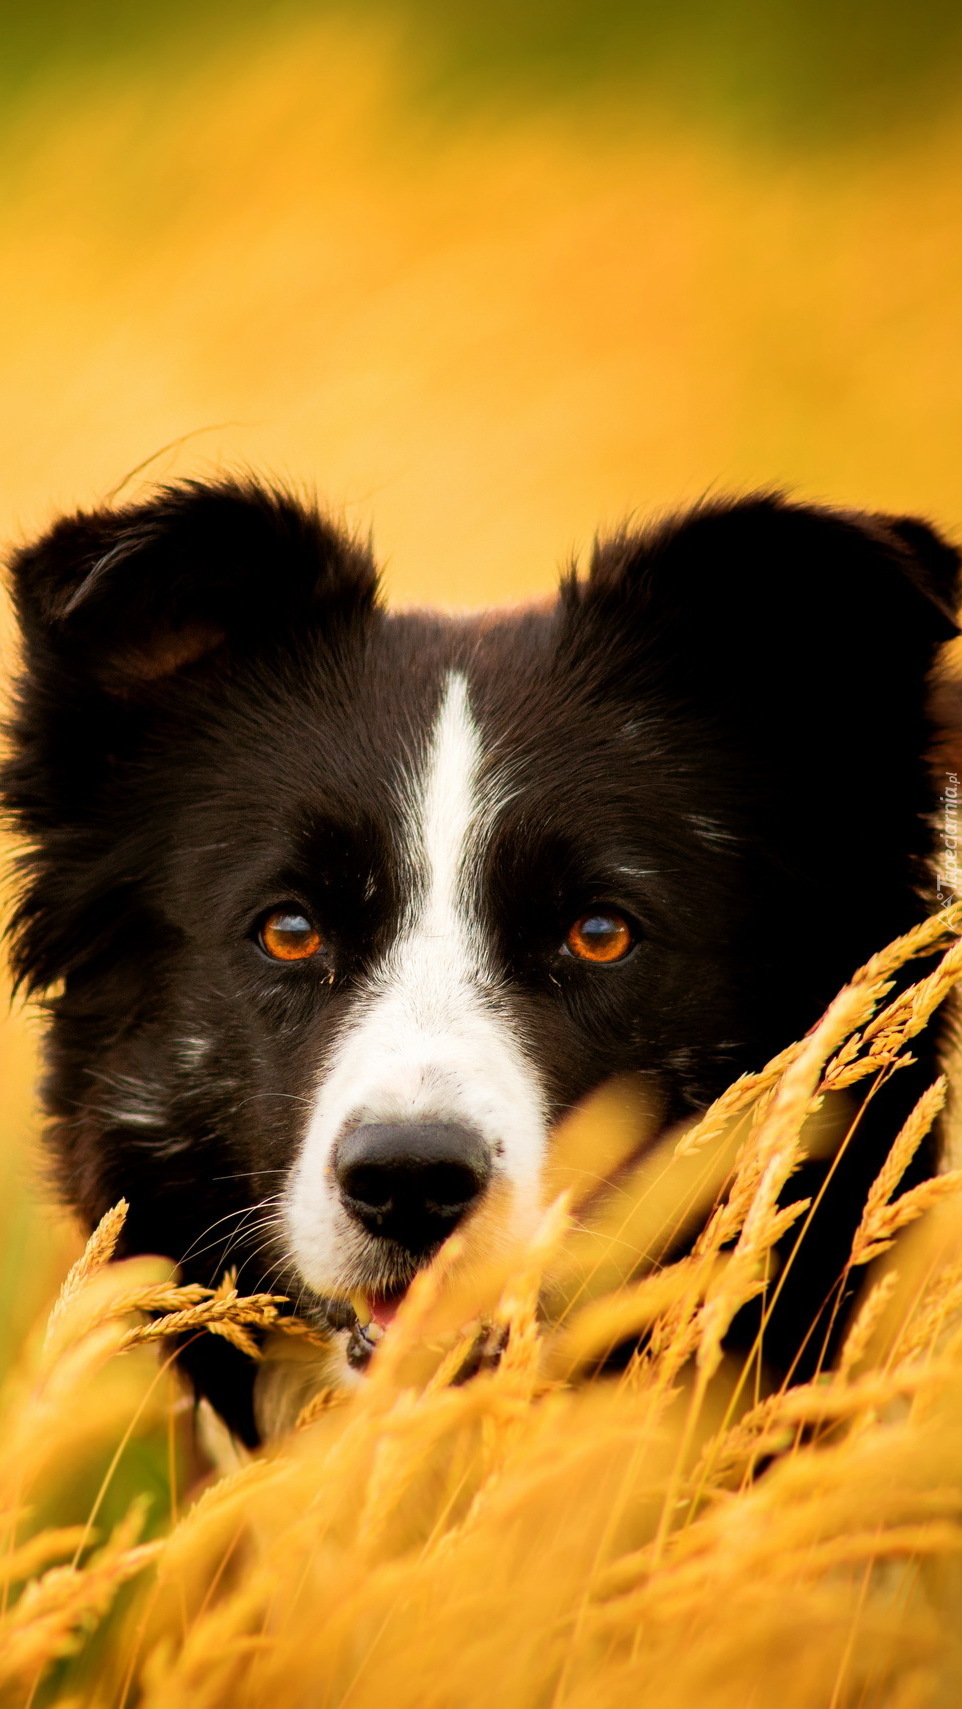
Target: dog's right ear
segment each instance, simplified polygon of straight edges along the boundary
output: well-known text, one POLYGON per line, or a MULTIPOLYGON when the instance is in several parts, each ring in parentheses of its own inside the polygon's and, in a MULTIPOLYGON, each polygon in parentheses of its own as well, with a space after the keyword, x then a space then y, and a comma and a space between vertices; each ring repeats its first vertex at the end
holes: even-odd
POLYGON ((370 554, 295 499, 252 481, 221 480, 214 483, 187 482, 166 488, 142 505, 77 513, 56 523, 39 541, 18 551, 11 564, 12 590, 30 668, 51 663, 109 693, 129 697, 221 648, 249 651, 304 622, 333 625, 374 606, 378 580, 370 554))

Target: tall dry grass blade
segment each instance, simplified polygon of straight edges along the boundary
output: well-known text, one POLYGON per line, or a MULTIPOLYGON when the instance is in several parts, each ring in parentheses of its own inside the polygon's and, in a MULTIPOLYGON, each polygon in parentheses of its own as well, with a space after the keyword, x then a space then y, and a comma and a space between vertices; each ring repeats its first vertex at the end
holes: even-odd
POLYGON ((957 902, 934 913, 876 953, 856 971, 849 984, 864 984, 887 979, 909 961, 934 953, 937 945, 945 938, 956 938, 962 935, 962 903, 957 902))
MULTIPOLYGON (((954 1255, 948 1261, 927 1269, 922 1285, 911 1299, 903 1320, 897 1326, 886 1355, 888 1363, 897 1367, 930 1357, 941 1349, 948 1336, 951 1347, 962 1313, 962 1258, 954 1255)), ((923 1223, 913 1231, 916 1236, 924 1235, 927 1226, 923 1223)), ((960 1207, 957 1200, 955 1207, 957 1218, 960 1207)), ((919 1253, 917 1249, 914 1255, 917 1264, 919 1253)))
POLYGON ((900 993, 859 1033, 850 1038, 829 1066, 824 1079, 825 1089, 841 1089, 890 1068, 898 1062, 906 1044, 922 1030, 962 976, 962 939, 952 944, 934 971, 900 993))
POLYGON ((681 1157, 696 1151, 719 1136, 735 1118, 742 1114, 765 1093, 774 1090, 791 1063, 795 1061, 803 1047, 799 1042, 788 1047, 769 1061, 763 1069, 742 1075, 714 1101, 704 1115, 686 1129, 676 1143, 676 1154, 681 1157))
POLYGON ((144 1503, 137 1502, 103 1548, 85 1566, 54 1567, 30 1584, 0 1624, 0 1686, 29 1681, 51 1660, 71 1653, 82 1632, 104 1616, 122 1585, 141 1572, 159 1554, 161 1543, 135 1544, 144 1521, 144 1503))
MULTIPOLYGON (((910 960, 932 954, 940 941, 962 933, 962 905, 956 904, 943 912, 930 917, 878 953, 856 971, 849 982, 851 988, 872 988, 876 1001, 889 990, 891 976, 910 960)), ((733 1117, 746 1109, 761 1094, 773 1088, 803 1049, 803 1041, 788 1047, 773 1058, 761 1070, 741 1076, 712 1105, 709 1109, 678 1141, 678 1151, 681 1156, 707 1142, 733 1117)))
POLYGON ((947 1093, 947 1079, 943 1074, 922 1095, 906 1120, 867 1196, 863 1215, 853 1240, 851 1259, 853 1266, 867 1262, 892 1242, 886 1236, 888 1202, 944 1105, 947 1093))
POLYGON ((39 1571, 55 1560, 64 1558, 89 1541, 89 1532, 86 1526, 55 1527, 39 1533, 0 1558, 0 1584, 3 1588, 33 1579, 39 1571))
POLYGON ((962 1168, 922 1182, 888 1205, 879 1206, 872 1215, 865 1218, 860 1233, 861 1239, 853 1248, 851 1262, 853 1266, 868 1263, 890 1248, 897 1233, 933 1207, 962 1189, 962 1168))
POLYGON ((876 987, 872 984, 847 988, 838 995, 784 1073, 768 1113, 758 1129, 742 1163, 730 1199, 737 1201, 739 1193, 750 1194, 731 1262, 722 1271, 699 1314, 698 1364, 710 1374, 721 1361, 721 1343, 737 1311, 759 1290, 759 1267, 777 1240, 802 1210, 797 1204, 778 1211, 777 1199, 800 1160, 800 1135, 818 1089, 826 1059, 863 1019, 869 1006, 874 1003, 876 987))
POLYGON ((870 1342, 889 1303, 898 1281, 897 1272, 891 1271, 874 1284, 860 1308, 846 1336, 838 1361, 838 1375, 843 1380, 848 1379, 852 1371, 864 1358, 870 1342))
POLYGON ((128 1330, 120 1341, 122 1349, 199 1329, 222 1334, 256 1358, 260 1356, 259 1349, 244 1332, 248 1328, 271 1329, 277 1325, 280 1307, 287 1302, 283 1296, 267 1295, 239 1296, 234 1288, 218 1298, 214 1291, 207 1291, 210 1297, 128 1330))
POLYGON ((83 1253, 70 1269, 48 1318, 47 1335, 49 1340, 70 1302, 90 1277, 104 1267, 113 1258, 129 1209, 128 1202, 122 1198, 100 1221, 88 1240, 83 1253))
POLYGON ((553 1129, 549 1156, 545 1164, 542 1198, 548 1204, 567 1191, 573 1206, 579 1207, 610 1185, 629 1162, 655 1140, 661 1128, 661 1102, 650 1080, 636 1073, 616 1076, 575 1106, 553 1129))
POLYGON ((568 1381, 578 1370, 603 1359, 622 1343, 640 1335, 681 1302, 702 1298, 721 1261, 717 1255, 679 1260, 661 1271, 622 1287, 614 1293, 586 1304, 564 1321, 562 1326, 546 1343, 544 1369, 549 1378, 568 1381))

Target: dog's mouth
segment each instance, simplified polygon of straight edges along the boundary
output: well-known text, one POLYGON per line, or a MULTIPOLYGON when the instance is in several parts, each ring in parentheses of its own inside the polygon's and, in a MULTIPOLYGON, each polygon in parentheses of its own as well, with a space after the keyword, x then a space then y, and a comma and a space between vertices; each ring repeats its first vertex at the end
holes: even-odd
POLYGON ((365 1368, 379 1341, 390 1328, 407 1293, 407 1288, 403 1287, 389 1292, 359 1292, 352 1295, 354 1323, 349 1336, 346 1353, 349 1365, 358 1370, 365 1368))
POLYGON ((352 1300, 358 1321, 363 1327, 372 1325, 383 1332, 392 1324, 407 1293, 407 1287, 402 1287, 388 1292, 357 1293, 352 1300))
POLYGON ((390 1329, 411 1285, 407 1283, 384 1290, 365 1289, 352 1292, 349 1299, 323 1298, 311 1314, 324 1330, 347 1331, 346 1353, 349 1364, 356 1369, 365 1368, 382 1336, 390 1329))

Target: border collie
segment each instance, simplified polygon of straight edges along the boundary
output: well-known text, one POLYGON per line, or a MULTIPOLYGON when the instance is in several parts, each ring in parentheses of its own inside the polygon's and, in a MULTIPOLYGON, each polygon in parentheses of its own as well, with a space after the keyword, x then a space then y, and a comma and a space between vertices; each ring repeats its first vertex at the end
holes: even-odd
MULTIPOLYGON (((772 495, 702 505, 682 517, 600 542, 586 574, 567 573, 553 603, 466 617, 384 610, 371 554, 309 507, 251 480, 172 485, 141 505, 72 515, 12 559, 12 584, 24 649, 2 789, 25 846, 12 934, 14 976, 49 1005, 45 1102, 60 1188, 89 1226, 123 1195, 131 1202, 125 1251, 168 1253, 193 1281, 218 1280, 228 1251, 247 1287, 268 1279, 364 1349, 349 1297, 362 1291, 382 1326, 420 1265, 497 1190, 504 1217, 520 1227, 534 1218, 552 1124, 587 1092, 622 1070, 651 1078, 668 1124, 702 1108, 735 1077, 805 1032, 857 963, 924 914, 933 804, 927 686, 938 646, 954 634, 959 556, 923 522, 792 505, 772 495)), ((812 1321, 836 1288, 864 1194, 903 1115, 933 1074, 934 1036, 873 1102, 842 1162, 806 1164, 787 1189, 791 1198, 824 1191, 765 1333, 774 1368, 805 1375, 812 1321)), ((250 1362, 209 1334, 181 1349, 186 1372, 246 1443, 257 1441, 250 1362)), ((913 1179, 937 1166, 935 1141, 918 1156, 913 1179)))

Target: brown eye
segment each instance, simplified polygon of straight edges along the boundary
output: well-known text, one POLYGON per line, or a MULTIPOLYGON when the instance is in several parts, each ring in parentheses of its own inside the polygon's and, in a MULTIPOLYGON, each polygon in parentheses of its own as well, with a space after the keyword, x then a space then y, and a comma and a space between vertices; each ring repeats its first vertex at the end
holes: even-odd
POLYGON ((597 963, 611 963, 624 958, 633 946, 634 938, 630 927, 620 914, 612 911, 600 910, 583 916, 571 926, 564 944, 570 954, 581 960, 597 963))
POLYGON ((270 914, 260 928, 259 941, 265 952, 273 958, 284 961, 307 959, 317 954, 323 947, 321 936, 306 916, 291 908, 281 908, 270 914))

